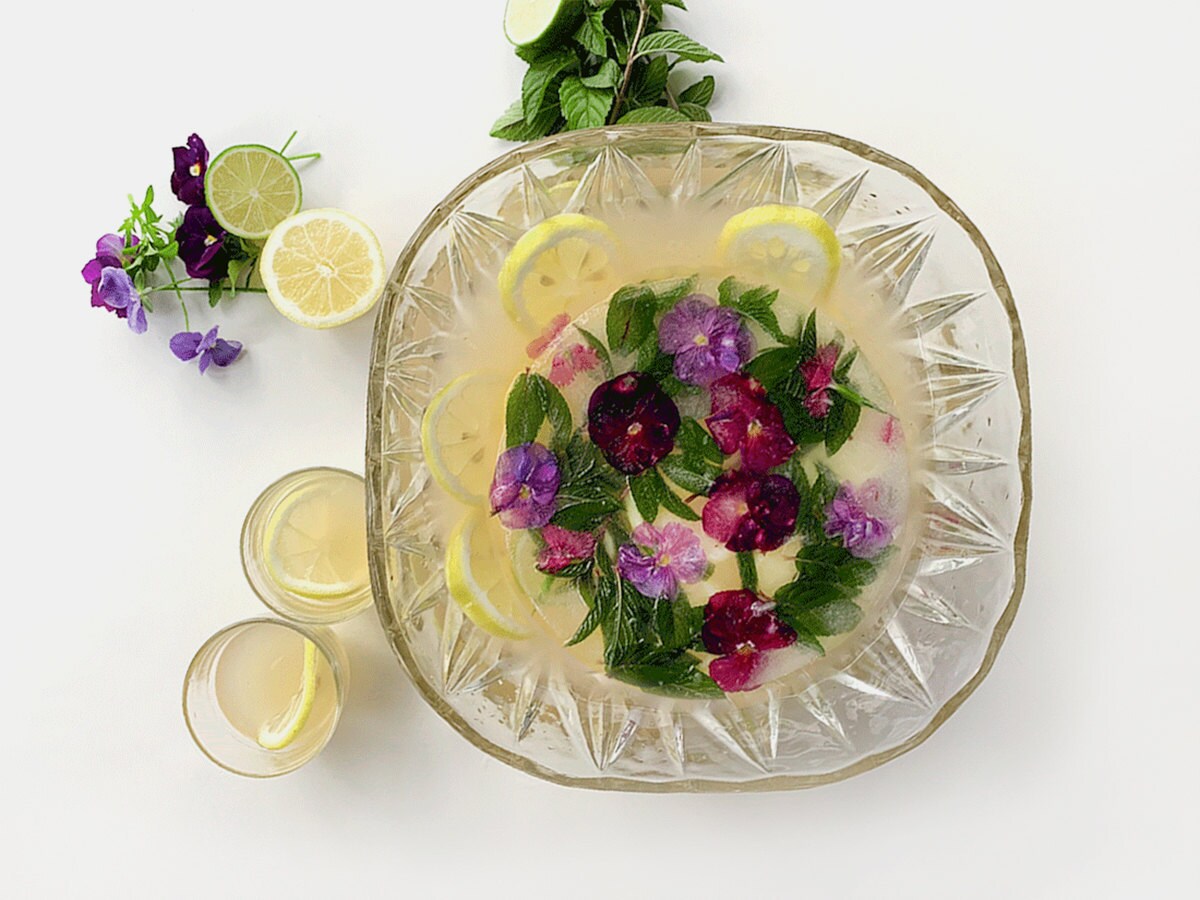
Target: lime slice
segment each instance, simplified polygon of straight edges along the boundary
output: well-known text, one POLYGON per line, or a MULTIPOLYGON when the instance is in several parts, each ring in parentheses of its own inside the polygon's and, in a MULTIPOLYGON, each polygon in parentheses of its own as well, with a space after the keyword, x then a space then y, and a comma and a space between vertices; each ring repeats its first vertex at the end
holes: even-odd
POLYGON ((766 205, 752 208, 732 217, 725 225, 718 240, 718 251, 725 262, 777 282, 808 297, 818 296, 827 292, 834 282, 840 266, 841 249, 834 231, 818 213, 806 208, 781 205, 766 205))
POLYGON ((304 639, 304 657, 301 688, 295 695, 285 710, 262 725, 257 736, 257 744, 268 750, 280 750, 291 744, 296 738, 307 722, 313 708, 317 691, 317 648, 311 640, 304 639))
POLYGON ((565 313, 573 318, 588 307, 608 297, 616 287, 615 262, 618 254, 617 237, 606 224, 592 217, 579 214, 561 214, 543 221, 520 238, 504 262, 499 277, 499 289, 504 307, 509 316, 529 333, 538 333, 557 315, 565 313))
POLYGON ((421 443, 425 460, 436 482, 455 499, 469 505, 485 505, 492 477, 496 450, 502 432, 507 382, 498 376, 475 372, 459 376, 434 396, 424 414, 421 427, 421 443))
POLYGON ((313 328, 326 328, 344 324, 362 315, 372 308, 381 295, 385 281, 385 266, 381 247, 374 233, 358 219, 340 210, 316 209, 302 212, 280 223, 272 232, 264 245, 258 268, 269 297, 279 311, 294 322, 313 328))
POLYGON ((522 639, 531 636, 525 612, 526 604, 524 593, 514 580, 503 536, 494 520, 479 512, 467 514, 455 527, 448 540, 445 564, 447 587, 452 597, 469 619, 485 631, 500 637, 522 639))
POLYGON ((582 9, 582 0, 508 0, 504 22, 505 35, 512 44, 521 47, 534 46, 550 41, 556 37, 568 33, 579 17, 582 9))
POLYGON ((220 153, 209 165, 205 177, 206 202, 218 223, 226 230, 238 236, 254 240, 261 240, 267 237, 275 226, 300 210, 302 201, 301 181, 293 165, 280 153, 262 145, 249 144, 232 146, 220 153))
POLYGON ((345 597, 363 588, 368 581, 364 486, 361 480, 347 476, 302 488, 284 497, 271 513, 264 530, 264 558, 268 574, 282 590, 308 599, 327 600, 345 597))

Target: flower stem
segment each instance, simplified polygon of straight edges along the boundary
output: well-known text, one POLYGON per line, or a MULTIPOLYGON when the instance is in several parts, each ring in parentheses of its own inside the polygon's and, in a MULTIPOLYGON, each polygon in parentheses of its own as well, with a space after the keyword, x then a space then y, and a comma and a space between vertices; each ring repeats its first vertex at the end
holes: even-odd
POLYGON ((281 155, 285 154, 288 148, 298 133, 298 131, 294 130, 281 148, 280 153, 281 155))
POLYGON ((185 330, 191 332, 188 309, 181 295, 180 299, 180 303, 185 322, 185 330))
POLYGON ((284 157, 290 162, 309 159, 319 159, 321 156, 320 152, 312 152, 310 153, 284 157))
POLYGON ((639 10, 639 18, 632 41, 629 43, 626 66, 624 71, 620 88, 609 118, 609 124, 614 124, 618 119, 630 85, 634 64, 637 58, 636 50, 644 32, 649 10, 645 0, 638 0, 639 10))

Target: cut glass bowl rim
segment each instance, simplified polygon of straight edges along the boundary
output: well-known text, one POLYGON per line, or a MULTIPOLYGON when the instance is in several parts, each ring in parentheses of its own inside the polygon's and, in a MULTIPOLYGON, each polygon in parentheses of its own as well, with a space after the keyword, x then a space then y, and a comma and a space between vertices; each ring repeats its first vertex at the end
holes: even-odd
POLYGON ((917 747, 931 736, 970 696, 989 673, 1014 620, 1024 592, 1029 527, 1032 499, 1032 452, 1031 413, 1025 340, 1011 290, 1000 266, 982 233, 952 199, 912 165, 862 142, 825 131, 762 125, 711 123, 677 123, 609 127, 556 135, 503 153, 458 184, 424 219, 396 260, 375 325, 369 376, 366 467, 369 561, 376 608, 392 651, 426 702, 457 732, 489 755, 517 769, 556 784, 592 789, 659 793, 678 792, 747 792, 793 790, 837 782, 877 767, 917 747), (657 781, 605 775, 586 777, 565 774, 493 742, 474 728, 421 673, 406 642, 392 639, 396 629, 387 588, 387 551, 382 490, 383 453, 381 445, 386 357, 389 330, 399 293, 389 288, 403 282, 419 251, 455 208, 478 187, 499 174, 554 152, 596 149, 621 138, 683 140, 711 137, 739 137, 781 142, 816 142, 839 148, 892 171, 915 183, 968 236, 986 267, 988 279, 1007 316, 1012 342, 1012 376, 1020 407, 1021 423, 1016 452, 1022 495, 1012 542, 1013 584, 1011 594, 994 626, 977 670, 933 714, 927 723, 904 741, 835 770, 810 775, 773 774, 745 782, 693 777, 657 781))

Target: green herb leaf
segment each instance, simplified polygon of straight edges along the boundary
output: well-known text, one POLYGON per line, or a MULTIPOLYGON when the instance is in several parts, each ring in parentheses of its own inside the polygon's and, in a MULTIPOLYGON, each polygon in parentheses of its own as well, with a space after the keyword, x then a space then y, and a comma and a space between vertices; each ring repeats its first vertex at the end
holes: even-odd
POLYGON ((562 111, 566 119, 568 130, 573 130, 599 127, 605 124, 614 99, 614 92, 610 89, 598 89, 586 87, 579 76, 569 76, 562 83, 559 92, 562 111))
POLYGON ((702 517, 693 510, 664 482, 664 493, 660 499, 661 505, 670 513, 686 521, 699 521, 702 517))
POLYGON ((692 62, 703 62, 710 61, 723 62, 722 58, 716 53, 692 39, 677 31, 669 30, 662 30, 644 36, 639 43, 637 49, 637 56, 641 57, 651 53, 666 52, 692 62))
POLYGON ((607 378, 612 378, 615 373, 609 351, 606 345, 596 336, 589 331, 577 325, 576 329, 587 343, 591 347, 595 350, 600 358, 606 373, 607 378))
POLYGON ((854 348, 843 354, 839 360, 835 369, 834 376, 837 381, 842 382, 847 381, 850 370, 858 356, 859 352, 858 348, 854 348))
POLYGON ((860 418, 861 406, 839 393, 833 393, 832 404, 828 413, 825 434, 825 444, 827 452, 831 456, 837 453, 851 436, 860 418))
POLYGON ((567 49, 559 49, 538 58, 531 64, 523 80, 522 89, 522 107, 524 118, 528 121, 533 120, 542 110, 546 96, 557 76, 565 71, 578 68, 578 58, 567 49))
POLYGON ((632 352, 639 348, 653 330, 655 313, 657 309, 657 298, 651 286, 646 283, 623 287, 614 294, 610 302, 606 322, 606 334, 609 346, 614 353, 632 352))
POLYGON ((506 406, 506 445, 511 447, 535 441, 545 417, 545 408, 534 381, 535 377, 523 372, 516 380, 508 395, 506 406))
POLYGON ((560 497, 559 506, 552 519, 552 524, 569 530, 580 531, 593 531, 602 526, 607 518, 622 509, 621 504, 607 499, 595 500, 569 500, 565 502, 560 497))
POLYGON ((653 523, 657 517, 659 506, 667 489, 661 477, 655 469, 651 468, 635 476, 629 477, 628 481, 631 494, 640 515, 646 522, 653 523))
POLYGON ((739 552, 736 556, 739 573, 744 590, 758 592, 758 575, 753 552, 739 552))
POLYGON ((715 91, 715 80, 713 76, 707 75, 684 90, 679 96, 680 103, 693 103, 705 108, 711 101, 715 91))
POLYGON ((761 353, 751 360, 746 367, 746 373, 760 382, 769 391, 785 379, 796 373, 801 360, 801 354, 799 348, 792 346, 784 346, 769 349, 761 353))
POLYGON ((573 424, 572 417, 568 404, 558 388, 542 375, 530 375, 531 381, 543 410, 552 430, 552 442, 556 448, 565 447, 573 432, 573 424))
POLYGON ((710 476, 707 471, 692 467, 682 456, 672 455, 663 459, 659 465, 660 472, 688 493, 707 495, 711 489, 715 478, 710 476))
POLYGON ((530 120, 525 119, 522 109, 522 104, 519 100, 514 102, 504 114, 493 124, 490 134, 494 137, 507 140, 524 142, 538 139, 551 133, 560 117, 559 111, 556 105, 546 105, 530 120))
POLYGON ((599 70, 593 75, 582 79, 583 84, 590 88, 615 88, 619 86, 622 74, 621 69, 613 59, 605 59, 599 70))
POLYGON ((622 115, 617 124, 671 123, 676 122, 684 122, 689 121, 685 115, 668 107, 654 106, 631 110, 622 115))
POLYGON ((209 283, 207 296, 210 307, 216 307, 222 298, 223 288, 221 281, 212 281, 209 283))
POLYGON ((602 57, 606 55, 608 46, 608 31, 604 24, 604 15, 602 10, 586 13, 574 35, 575 40, 590 53, 596 56, 602 57))
POLYGON ((658 56, 638 64, 630 93, 641 105, 650 106, 656 103, 662 96, 667 87, 670 70, 669 62, 666 56, 658 56))
POLYGON ((681 425, 676 437, 676 446, 680 448, 686 461, 690 464, 706 461, 714 464, 718 471, 724 460, 724 455, 720 450, 712 436, 694 419, 686 417, 681 420, 681 425))
POLYGON ((712 678, 698 669, 695 664, 681 661, 676 663, 646 664, 633 664, 609 667, 608 673, 611 677, 649 692, 671 697, 704 699, 724 697, 724 693, 712 678))
POLYGON ((802 359, 809 359, 816 353, 817 347, 817 337, 816 312, 814 309, 810 314, 803 326, 799 340, 799 345, 801 352, 802 359))
POLYGON ((743 315, 756 321, 769 335, 782 344, 792 344, 792 339, 782 331, 772 307, 780 293, 765 286, 746 286, 731 277, 724 280, 719 286, 719 305, 735 309, 743 315))
POLYGON ((697 104, 683 102, 679 104, 679 111, 691 121, 712 122, 712 116, 704 107, 697 104))

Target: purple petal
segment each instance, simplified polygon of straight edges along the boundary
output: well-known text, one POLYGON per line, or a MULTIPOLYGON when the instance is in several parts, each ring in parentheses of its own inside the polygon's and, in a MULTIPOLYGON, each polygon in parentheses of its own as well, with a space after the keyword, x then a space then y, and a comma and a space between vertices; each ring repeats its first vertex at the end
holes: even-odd
POLYGON ((169 342, 170 349, 177 358, 185 362, 194 359, 199 353, 199 345, 203 336, 198 332, 181 332, 173 335, 169 342))
POLYGON ((204 353, 211 349, 217 337, 219 326, 213 326, 203 337, 198 347, 198 352, 204 353))
POLYGON ((222 339, 217 339, 209 352, 212 362, 219 367, 226 367, 236 360, 242 350, 243 346, 241 342, 222 339))
POLYGON ((647 597, 658 599, 674 599, 678 592, 678 584, 675 577, 669 569, 659 566, 655 559, 644 555, 634 544, 624 544, 618 550, 618 573, 647 597))
POLYGON ((696 347, 696 338, 706 336, 703 326, 704 316, 712 307, 712 301, 702 295, 692 295, 679 301, 673 309, 664 316, 659 325, 659 346, 664 352, 674 354, 691 347, 696 347))
POLYGON ((139 334, 145 333, 148 326, 145 311, 140 301, 135 300, 128 308, 128 316, 127 320, 130 328, 134 333, 139 334))
POLYGON ((124 270, 116 267, 108 266, 102 270, 97 288, 98 295, 104 304, 114 309, 127 309, 134 303, 139 302, 139 297, 130 277, 124 270))
POLYGON ((707 568, 708 562, 698 536, 686 526, 672 522, 662 528, 662 538, 660 552, 669 558, 669 568, 677 580, 683 583, 694 583, 700 580, 707 568))
POLYGON ((635 543, 640 546, 656 553, 660 548, 663 538, 662 532, 651 523, 643 522, 636 527, 632 534, 635 543))
POLYGON ((125 242, 122 236, 109 233, 99 238, 96 245, 96 251, 97 259, 111 261, 107 264, 120 265, 125 249, 125 242))
POLYGON ((104 265, 99 258, 94 258, 85 264, 81 272, 83 279, 90 284, 94 286, 99 282, 104 265))
POLYGON ((204 375, 212 361, 212 355, 210 351, 205 351, 200 354, 198 366, 199 374, 204 375))

